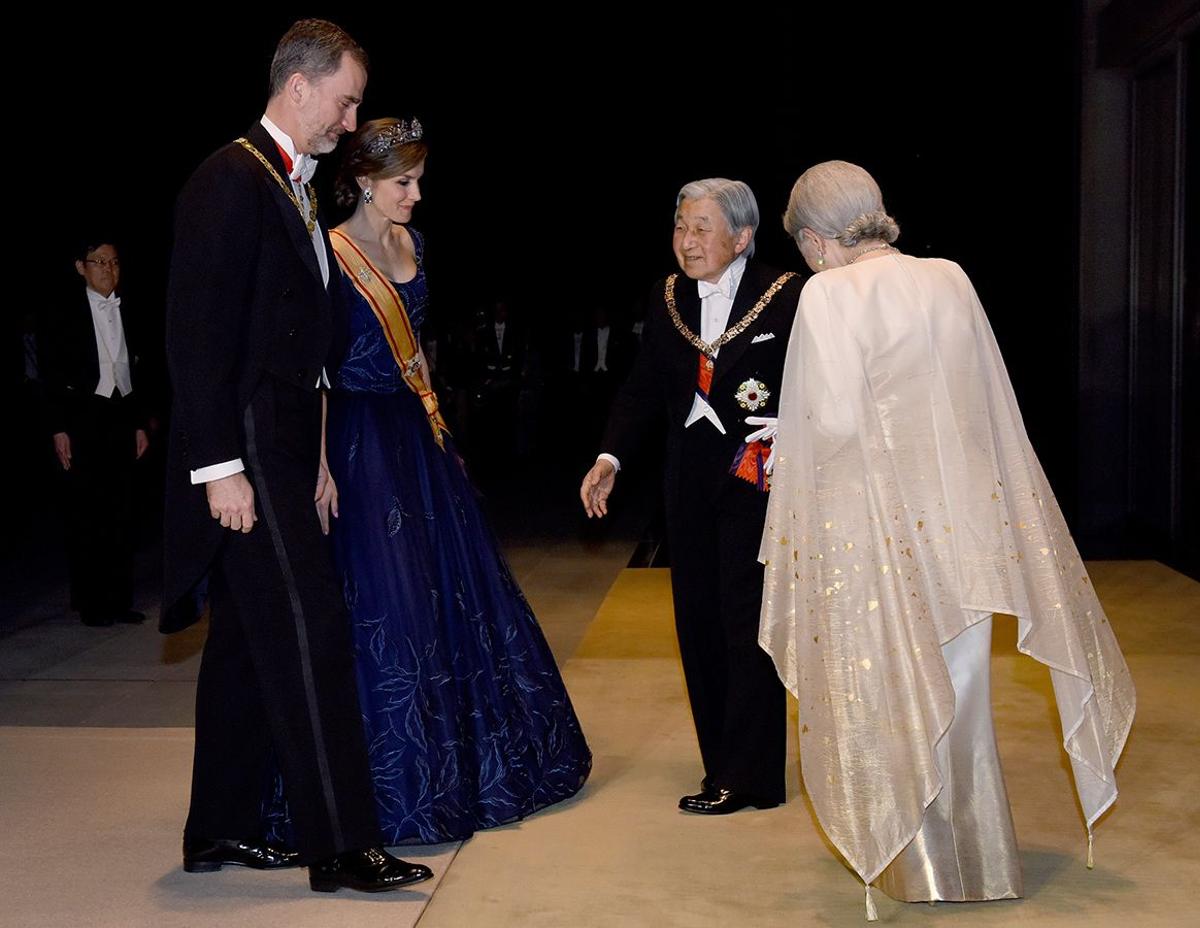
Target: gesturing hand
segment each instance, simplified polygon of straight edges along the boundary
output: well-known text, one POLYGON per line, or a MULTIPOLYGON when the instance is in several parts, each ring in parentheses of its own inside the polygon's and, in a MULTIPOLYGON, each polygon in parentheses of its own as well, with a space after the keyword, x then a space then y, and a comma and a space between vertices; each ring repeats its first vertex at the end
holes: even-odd
POLYGON ((244 473, 238 473, 206 483, 206 492, 212 518, 219 520, 221 525, 234 531, 250 532, 257 520, 254 505, 254 491, 244 473))
POLYGON ((607 514, 607 500, 615 484, 616 470, 612 463, 605 459, 600 459, 586 474, 581 484, 580 497, 588 517, 602 517, 607 514))

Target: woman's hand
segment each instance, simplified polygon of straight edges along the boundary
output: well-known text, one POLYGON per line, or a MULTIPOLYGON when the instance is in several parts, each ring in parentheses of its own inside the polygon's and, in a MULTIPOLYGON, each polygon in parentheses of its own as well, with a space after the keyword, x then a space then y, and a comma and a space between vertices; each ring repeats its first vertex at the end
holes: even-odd
POLYGON ((326 446, 326 434, 328 411, 328 394, 322 392, 322 416, 319 466, 314 499, 323 535, 329 535, 331 523, 329 519, 338 517, 338 490, 327 465, 326 446))
POLYGON ((322 459, 319 468, 314 499, 323 535, 328 535, 330 530, 330 518, 338 518, 338 493, 336 485, 328 469, 326 461, 322 459))

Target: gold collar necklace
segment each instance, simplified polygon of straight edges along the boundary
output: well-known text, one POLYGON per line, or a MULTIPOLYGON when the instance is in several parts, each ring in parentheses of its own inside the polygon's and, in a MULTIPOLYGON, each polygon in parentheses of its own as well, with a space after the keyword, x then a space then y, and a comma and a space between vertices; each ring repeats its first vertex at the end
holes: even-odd
POLYGON ((311 184, 305 184, 304 187, 309 203, 307 219, 301 202, 293 190, 290 183, 285 182, 277 170, 255 146, 243 136, 235 141, 260 161, 285 193, 296 208, 311 237, 314 233, 316 228, 317 208, 317 197, 314 189, 311 184))

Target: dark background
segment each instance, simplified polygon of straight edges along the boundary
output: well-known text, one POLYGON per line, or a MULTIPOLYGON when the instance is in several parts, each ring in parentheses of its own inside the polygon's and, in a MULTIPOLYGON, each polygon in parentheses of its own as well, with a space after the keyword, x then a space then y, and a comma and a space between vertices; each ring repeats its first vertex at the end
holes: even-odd
MULTIPOLYGON (((966 267, 990 312, 1040 454, 1056 485, 1068 484, 1070 397, 1075 110, 1075 26, 1070 4, 1036 24, 1015 13, 993 18, 896 16, 896 34, 876 11, 865 24, 841 15, 824 24, 807 15, 750 17, 717 30, 707 21, 647 34, 631 20, 583 19, 575 26, 542 17, 435 27, 399 13, 391 23, 318 4, 303 13, 331 17, 358 39, 372 59, 362 118, 418 115, 432 151, 414 224, 427 235, 438 313, 467 312, 476 300, 502 293, 527 306, 541 325, 552 326, 591 291, 603 291, 617 304, 634 301, 674 265, 669 244, 675 193, 683 183, 703 176, 729 176, 750 182, 761 203, 760 257, 789 269, 805 269, 779 222, 791 184, 807 165, 834 157, 861 163, 876 176, 902 229, 901 247, 913 254, 950 257, 966 267)), ((49 174, 83 186, 74 204, 88 216, 117 219, 124 246, 123 287, 144 300, 162 303, 174 194, 203 157, 245 130, 263 111, 269 57, 295 14, 213 17, 166 30, 162 41, 139 39, 146 27, 113 14, 64 31, 61 54, 71 95, 49 107, 96 144, 51 146, 49 174)), ((317 176, 331 219, 333 163, 326 163, 317 176)), ((64 216, 62 247, 70 242, 72 219, 64 216)))
MULTIPOLYGON (((834 14, 759 12, 752 4, 730 9, 724 20, 677 8, 591 11, 554 6, 541 13, 468 14, 462 8, 376 8, 368 15, 321 3, 273 14, 209 7, 159 11, 159 20, 115 11, 45 25, 53 64, 48 94, 35 102, 27 169, 10 175, 26 214, 37 217, 35 275, 46 291, 77 284, 67 250, 80 224, 113 221, 121 237, 123 290, 161 320, 174 196, 205 155, 243 132, 264 110, 268 64, 278 36, 299 16, 325 16, 345 27, 371 55, 371 74, 359 117, 419 116, 431 149, 414 224, 426 234, 434 309, 444 326, 500 296, 513 302, 537 332, 563 331, 580 306, 598 297, 620 311, 637 303, 653 281, 674 268, 669 242, 675 193, 684 182, 724 175, 751 183, 763 214, 757 253, 770 263, 807 273, 779 223, 791 184, 808 165, 835 157, 860 163, 874 174, 902 231, 898 246, 911 254, 947 257, 963 265, 979 292, 1003 351, 1034 446, 1087 554, 1138 556, 1159 553, 1110 524, 1089 529, 1090 478, 1111 466, 1079 437, 1080 418, 1112 425, 1130 409, 1080 408, 1080 341, 1087 336, 1088 308, 1080 299, 1081 237, 1106 235, 1105 228, 1080 229, 1080 202, 1088 166, 1081 114, 1100 2, 1077 2, 1001 6, 847 3, 834 14)), ((340 219, 331 197, 336 151, 317 174, 330 226, 340 219)))

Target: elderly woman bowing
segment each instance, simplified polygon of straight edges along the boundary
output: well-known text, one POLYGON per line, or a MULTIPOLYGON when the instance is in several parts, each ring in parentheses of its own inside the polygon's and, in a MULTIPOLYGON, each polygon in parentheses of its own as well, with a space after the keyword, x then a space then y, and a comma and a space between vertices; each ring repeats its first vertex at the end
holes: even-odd
POLYGON ((902 901, 1016 898, 1023 891, 1016 842, 992 727, 989 669, 992 612, 1018 616, 1018 648, 1050 667, 1065 739, 1088 832, 1117 795, 1113 770, 1133 720, 1134 693, 1128 669, 1028 438, 996 342, 969 279, 951 260, 910 258, 892 246, 899 233, 870 174, 855 165, 833 160, 808 169, 793 187, 784 222, 814 274, 802 291, 790 342, 781 396, 772 490, 760 555, 766 569, 759 639, 800 704, 800 751, 805 782, 823 830, 867 885, 868 917, 873 917, 870 883, 902 901))

